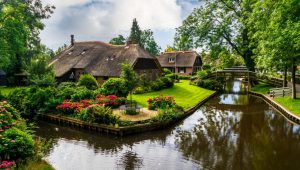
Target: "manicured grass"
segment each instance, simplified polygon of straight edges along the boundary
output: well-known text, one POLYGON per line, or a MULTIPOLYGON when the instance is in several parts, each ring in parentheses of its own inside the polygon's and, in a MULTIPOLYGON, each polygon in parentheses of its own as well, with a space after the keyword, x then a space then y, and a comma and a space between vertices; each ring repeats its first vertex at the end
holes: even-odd
POLYGON ((290 111, 295 114, 300 116, 300 98, 294 99, 296 100, 291 99, 291 97, 278 97, 280 98, 275 98, 275 102, 276 101, 290 111))
POLYGON ((5 95, 6 96, 11 92, 19 88, 24 88, 22 87, 12 87, 0 86, 0 90, 1 94, 5 95))
POLYGON ((275 88, 274 87, 268 84, 263 82, 258 82, 260 83, 251 88, 251 91, 258 92, 263 94, 267 94, 271 88, 275 88))
POLYGON ((189 84, 189 80, 181 80, 180 83, 175 83, 173 87, 154 92, 147 93, 141 94, 137 94, 133 95, 133 100, 135 100, 141 105, 144 107, 148 106, 147 100, 150 98, 158 96, 162 94, 162 95, 167 96, 173 96, 177 104, 181 106, 185 109, 187 109, 194 106, 200 102, 202 100, 213 93, 214 91, 209 90, 192 85, 189 84))

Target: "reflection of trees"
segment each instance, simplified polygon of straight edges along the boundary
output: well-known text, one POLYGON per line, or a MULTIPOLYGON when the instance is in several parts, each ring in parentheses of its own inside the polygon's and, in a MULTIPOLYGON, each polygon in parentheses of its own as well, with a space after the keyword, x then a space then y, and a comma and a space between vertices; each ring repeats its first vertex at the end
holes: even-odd
POLYGON ((173 128, 170 128, 163 131, 157 131, 134 135, 122 137, 116 137, 111 135, 107 135, 99 133, 86 131, 81 131, 79 130, 44 122, 39 122, 39 129, 37 133, 37 136, 44 138, 47 140, 54 140, 53 145, 56 145, 59 139, 65 139, 71 141, 75 143, 85 141, 87 142, 87 148, 93 148, 96 153, 101 152, 105 154, 115 154, 122 150, 124 145, 125 146, 131 147, 137 142, 148 140, 151 142, 156 142, 161 145, 165 145, 166 139, 172 132, 173 128))
POLYGON ((296 169, 300 167, 299 156, 300 158, 300 133, 299 126, 295 131, 295 126, 289 123, 280 115, 269 109, 268 105, 264 104, 256 98, 250 98, 251 102, 256 109, 244 113, 223 111, 214 107, 209 105, 201 108, 204 118, 199 120, 199 122, 192 130, 179 132, 176 136, 176 145, 187 159, 190 158, 199 161, 201 166, 205 169, 296 169), (259 112, 261 114, 254 114, 259 112))
POLYGON ((142 167, 143 165, 143 159, 140 157, 139 157, 137 153, 130 151, 126 151, 118 161, 117 166, 123 169, 127 170, 138 169, 142 167))

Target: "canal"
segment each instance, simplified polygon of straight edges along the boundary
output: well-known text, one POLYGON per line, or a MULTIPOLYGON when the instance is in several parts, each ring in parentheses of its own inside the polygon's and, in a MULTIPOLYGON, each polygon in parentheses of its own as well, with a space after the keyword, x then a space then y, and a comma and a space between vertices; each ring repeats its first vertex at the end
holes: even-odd
POLYGON ((244 169, 263 169, 300 169, 300 127, 291 123, 280 114, 274 110, 261 99, 247 94, 243 85, 240 81, 236 80, 226 84, 227 90, 225 93, 215 97, 200 108, 192 115, 172 127, 168 129, 123 137, 117 137, 89 132, 81 131, 44 122, 39 122, 37 135, 53 142, 50 152, 45 158, 52 166, 58 170, 88 170, 111 169, 147 169, 151 170, 166 169, 178 170, 187 169, 235 169, 239 170, 244 169))

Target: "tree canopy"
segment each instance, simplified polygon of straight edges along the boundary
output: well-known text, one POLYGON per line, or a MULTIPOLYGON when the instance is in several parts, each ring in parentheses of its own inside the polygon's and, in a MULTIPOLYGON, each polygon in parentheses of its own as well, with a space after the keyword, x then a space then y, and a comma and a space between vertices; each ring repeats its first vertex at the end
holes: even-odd
POLYGON ((0 2, 0 59, 0 69, 4 69, 8 74, 8 76, 11 76, 25 68, 24 65, 29 64, 32 57, 40 53, 42 47, 40 43, 39 32, 44 28, 44 24, 42 23, 42 19, 48 19, 53 12, 54 7, 49 5, 43 6, 41 0, 7 0, 0 2))

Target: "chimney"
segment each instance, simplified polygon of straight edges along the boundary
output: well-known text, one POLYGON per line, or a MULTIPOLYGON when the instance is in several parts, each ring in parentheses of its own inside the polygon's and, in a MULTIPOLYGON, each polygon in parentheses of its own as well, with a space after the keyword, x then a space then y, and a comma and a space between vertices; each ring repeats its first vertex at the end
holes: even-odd
POLYGON ((71 46, 73 46, 75 41, 74 39, 74 35, 71 35, 71 46))

